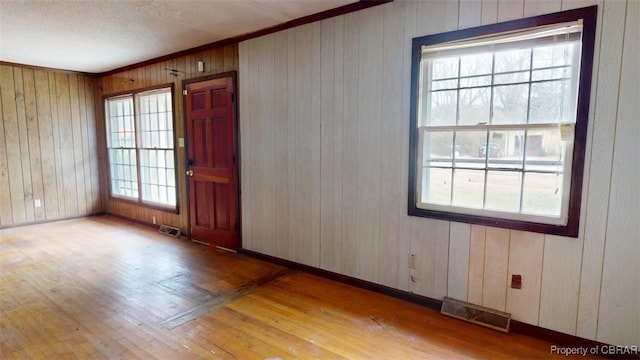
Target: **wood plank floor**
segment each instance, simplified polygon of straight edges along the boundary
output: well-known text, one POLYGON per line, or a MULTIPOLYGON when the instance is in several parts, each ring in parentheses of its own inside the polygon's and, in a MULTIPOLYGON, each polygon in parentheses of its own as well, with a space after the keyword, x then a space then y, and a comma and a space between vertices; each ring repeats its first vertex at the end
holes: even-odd
POLYGON ((503 334, 439 315, 436 311, 399 300, 268 263, 247 256, 225 252, 184 240, 158 234, 156 230, 107 216, 101 216, 0 230, 0 359, 220 359, 419 359, 442 358, 468 359, 525 358, 549 358, 551 344, 516 334, 503 334))

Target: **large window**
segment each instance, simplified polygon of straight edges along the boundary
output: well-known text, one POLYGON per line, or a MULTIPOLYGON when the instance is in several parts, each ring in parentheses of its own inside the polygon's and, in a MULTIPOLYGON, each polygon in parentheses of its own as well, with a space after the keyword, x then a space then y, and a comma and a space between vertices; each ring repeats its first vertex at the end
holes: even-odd
POLYGON ((172 103, 172 87, 110 97, 105 100, 106 125, 110 180, 110 196, 155 206, 176 209, 176 184, 172 103))
POLYGON ((414 39, 413 52, 410 214, 573 236, 577 236, 589 99, 596 7, 560 13, 414 39))

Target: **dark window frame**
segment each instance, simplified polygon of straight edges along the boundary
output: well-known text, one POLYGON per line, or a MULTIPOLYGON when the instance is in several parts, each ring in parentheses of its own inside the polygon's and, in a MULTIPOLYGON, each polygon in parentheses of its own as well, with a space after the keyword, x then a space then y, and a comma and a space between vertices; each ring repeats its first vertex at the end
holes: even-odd
POLYGON ((577 237, 579 232, 580 213, 588 124, 597 16, 597 6, 582 8, 488 25, 414 38, 412 42, 410 109, 410 126, 408 208, 409 215, 519 230, 572 237, 577 237), (480 36, 494 34, 540 26, 579 20, 583 21, 580 73, 578 81, 579 85, 571 173, 571 184, 568 204, 567 225, 556 225, 534 222, 422 209, 417 206, 417 167, 419 136, 417 124, 418 118, 418 101, 420 81, 421 48, 425 46, 480 36))
POLYGON ((107 164, 108 186, 108 196, 110 200, 126 203, 138 206, 170 213, 179 214, 180 207, 178 173, 176 129, 176 123, 175 112, 176 106, 175 85, 172 83, 157 85, 138 89, 107 94, 102 96, 102 102, 105 127, 105 132, 104 136, 105 144, 105 155, 107 164), (174 159, 176 198, 176 205, 174 206, 146 202, 142 200, 141 176, 140 171, 140 148, 138 143, 137 112, 137 102, 136 98, 138 94, 161 89, 170 89, 171 96, 173 133, 174 149, 174 159), (112 194, 112 179, 110 167, 109 152, 109 147, 107 135, 107 111, 106 104, 107 100, 127 96, 131 96, 133 101, 134 121, 136 125, 136 143, 134 148, 136 153, 136 166, 138 186, 138 199, 112 194))

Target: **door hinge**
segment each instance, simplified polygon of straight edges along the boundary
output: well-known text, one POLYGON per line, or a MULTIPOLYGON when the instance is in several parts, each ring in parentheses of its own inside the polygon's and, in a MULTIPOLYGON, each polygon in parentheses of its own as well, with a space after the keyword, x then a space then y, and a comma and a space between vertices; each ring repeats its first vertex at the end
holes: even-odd
POLYGON ((187 93, 187 89, 184 89, 183 91, 183 95, 185 95, 186 97, 187 93))
POLYGON ((232 164, 236 164, 236 157, 234 154, 232 157, 232 164))
POLYGON ((235 93, 231 93, 231 102, 235 102, 235 93))

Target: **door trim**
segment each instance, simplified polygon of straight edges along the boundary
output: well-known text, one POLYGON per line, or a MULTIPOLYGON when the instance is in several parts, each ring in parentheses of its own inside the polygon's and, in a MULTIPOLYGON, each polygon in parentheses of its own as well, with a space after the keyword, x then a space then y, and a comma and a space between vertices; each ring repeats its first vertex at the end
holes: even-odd
POLYGON ((187 104, 185 92, 187 85, 212 80, 223 78, 231 78, 234 91, 233 108, 234 113, 233 120, 233 151, 235 159, 234 174, 237 182, 236 187, 237 206, 236 207, 237 215, 236 228, 238 250, 242 248, 241 201, 241 192, 240 165, 241 159, 239 149, 240 149, 239 122, 238 90, 237 71, 230 71, 194 78, 181 80, 180 96, 182 97, 183 129, 184 138, 183 159, 182 157, 183 172, 179 175, 183 177, 187 193, 186 200, 187 224, 187 239, 194 241, 192 238, 191 220, 190 195, 189 181, 185 177, 184 170, 187 166, 188 156, 188 141, 186 140, 187 130, 187 104))

